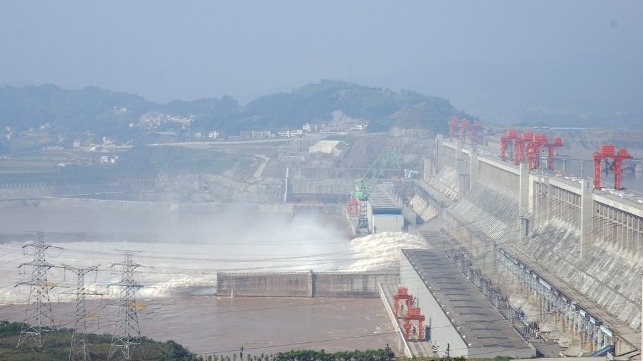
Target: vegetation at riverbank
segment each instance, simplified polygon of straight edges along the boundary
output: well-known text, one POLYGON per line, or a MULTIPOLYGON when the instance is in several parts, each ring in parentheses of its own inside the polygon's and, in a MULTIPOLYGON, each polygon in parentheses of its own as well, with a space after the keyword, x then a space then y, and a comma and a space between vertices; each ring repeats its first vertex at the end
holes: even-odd
POLYGON ((396 360, 395 354, 388 345, 383 349, 343 351, 328 353, 323 349, 319 351, 313 350, 295 350, 273 354, 267 354, 261 353, 260 355, 244 354, 243 350, 230 355, 211 355, 201 358, 205 361, 385 361, 396 360))
MULTIPOLYGON (((72 330, 64 329, 47 332, 44 336, 44 346, 40 349, 36 347, 34 339, 27 335, 23 335, 19 348, 17 346, 23 324, 0 321, 0 360, 15 361, 56 361, 69 360, 72 330)), ((131 348, 132 360, 181 361, 195 361, 200 359, 182 346, 172 340, 161 342, 143 338, 141 345, 136 345, 131 348)), ((87 334, 86 349, 89 359, 96 361, 107 360, 110 348, 112 335, 103 335, 87 334)), ((110 360, 123 360, 122 353, 117 353, 110 360)))

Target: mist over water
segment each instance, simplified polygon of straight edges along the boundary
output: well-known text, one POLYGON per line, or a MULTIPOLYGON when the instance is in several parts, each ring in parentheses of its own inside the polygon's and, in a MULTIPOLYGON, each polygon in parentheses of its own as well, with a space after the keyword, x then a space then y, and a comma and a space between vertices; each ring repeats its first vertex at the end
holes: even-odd
MULTIPOLYGON (((144 286, 136 294, 143 298, 213 295, 216 291, 216 271, 240 272, 321 271, 395 271, 398 266, 400 249, 424 247, 424 240, 405 233, 384 233, 351 240, 340 225, 321 215, 296 215, 257 212, 246 206, 233 206, 217 212, 177 208, 170 211, 142 211, 136 208, 108 209, 43 206, 0 207, 0 216, 6 226, 0 246, 0 271, 4 275, 0 284, 0 304, 24 303, 28 300, 29 286, 14 287, 19 283, 28 281, 31 274, 31 266, 19 266, 33 261, 33 247, 22 247, 35 239, 35 231, 45 232, 45 242, 52 245, 46 252, 46 261, 58 267, 63 264, 79 267, 99 266, 99 271, 85 276, 86 288, 109 297, 117 297, 119 289, 108 285, 120 281, 120 267, 113 265, 123 261, 124 250, 132 250, 134 262, 140 265, 135 271, 135 280, 144 286)), ((75 274, 53 266, 48 272, 48 281, 57 285, 51 292, 52 300, 68 301, 74 299, 71 290, 75 288, 75 274)))

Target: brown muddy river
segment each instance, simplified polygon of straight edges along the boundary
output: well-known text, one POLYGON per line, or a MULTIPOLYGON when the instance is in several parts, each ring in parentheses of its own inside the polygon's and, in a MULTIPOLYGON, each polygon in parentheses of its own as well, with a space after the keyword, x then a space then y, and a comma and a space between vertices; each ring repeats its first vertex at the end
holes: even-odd
MULTIPOLYGON (((384 348, 388 344, 397 353, 394 331, 380 299, 294 298, 198 297, 176 297, 139 300, 145 307, 138 314, 140 331, 143 336, 162 341, 173 340, 183 345, 191 351, 203 355, 236 353, 242 345, 246 355, 259 355, 299 349, 325 350, 329 352, 384 348)), ((88 311, 101 316, 87 319, 88 333, 111 333, 114 328, 114 319, 117 309, 112 300, 103 301, 91 300, 87 304, 88 311)), ((74 304, 52 303, 56 325, 66 327, 73 327, 74 304)), ((0 305, 0 318, 12 321, 23 321, 25 305, 0 305)))

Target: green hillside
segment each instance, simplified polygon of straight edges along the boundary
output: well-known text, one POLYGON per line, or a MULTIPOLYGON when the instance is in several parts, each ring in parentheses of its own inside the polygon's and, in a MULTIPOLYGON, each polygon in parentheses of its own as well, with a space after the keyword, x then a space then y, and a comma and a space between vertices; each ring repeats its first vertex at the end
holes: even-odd
MULTIPOLYGON (((458 113, 446 99, 405 91, 399 92, 336 81, 323 81, 316 84, 310 84, 291 91, 260 97, 243 106, 231 97, 190 101, 174 101, 163 104, 152 102, 136 95, 109 91, 93 87, 76 90, 65 90, 52 85, 17 87, 8 86, 0 87, 0 128, 12 127, 17 130, 37 129, 46 123, 54 131, 61 133, 91 132, 99 136, 126 138, 136 137, 144 131, 133 126, 140 122, 141 115, 153 112, 175 116, 185 116, 191 119, 190 130, 215 130, 227 135, 235 135, 244 130, 262 130, 301 129, 302 124, 330 122, 333 112, 340 111, 346 116, 368 122, 368 132, 381 132, 394 128, 418 128, 445 132, 448 117, 458 113)), ((168 125, 155 130, 177 130, 177 126, 168 125)))

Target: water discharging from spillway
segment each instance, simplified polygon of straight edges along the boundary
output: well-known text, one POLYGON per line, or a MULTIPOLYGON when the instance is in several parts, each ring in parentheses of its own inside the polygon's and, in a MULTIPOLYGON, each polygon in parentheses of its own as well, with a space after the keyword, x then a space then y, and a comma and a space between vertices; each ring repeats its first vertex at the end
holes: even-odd
MULTIPOLYGON (((14 207, 0 209, 0 215, 7 225, 4 235, 6 239, 0 242, 0 271, 3 275, 0 285, 0 304, 26 303, 29 295, 29 287, 15 285, 29 280, 32 268, 20 264, 33 261, 32 247, 22 247, 34 240, 34 230, 44 231, 46 243, 53 245, 46 252, 47 262, 56 265, 66 264, 75 267, 98 266, 100 271, 86 275, 86 288, 109 297, 116 297, 119 289, 107 286, 120 280, 119 267, 110 267, 123 261, 124 250, 132 250, 134 262, 140 265, 135 271, 136 281, 145 286, 137 292, 142 297, 209 295, 216 293, 216 271, 244 272, 317 271, 396 271, 399 263, 400 249, 425 247, 424 240, 413 235, 401 233, 385 233, 350 239, 338 226, 313 216, 253 215, 249 218, 245 210, 225 215, 191 211, 157 212, 141 212, 137 209, 94 210, 71 208, 14 207)), ((57 267, 48 270, 48 281, 58 286, 51 290, 52 300, 72 300, 76 279, 73 274, 57 267)))
MULTIPOLYGON (((245 208, 212 211, 208 206, 178 206, 109 202, 64 202, 48 205, 0 206, 3 227, 0 242, 0 320, 23 321, 30 286, 17 284, 30 281, 31 266, 17 267, 33 261, 32 247, 22 247, 34 240, 36 231, 44 232, 46 242, 54 246, 46 249, 46 261, 54 265, 67 264, 76 267, 99 266, 100 272, 85 275, 86 292, 103 294, 99 296, 88 295, 88 311, 97 317, 88 320, 90 333, 108 333, 113 332, 117 309, 114 305, 120 289, 107 286, 121 279, 120 267, 109 267, 123 261, 124 250, 132 250, 132 261, 140 265, 134 272, 134 280, 144 286, 136 292, 136 298, 143 308, 139 314, 142 335, 159 340, 175 340, 197 353, 223 352, 237 349, 241 343, 253 354, 287 351, 295 347, 323 348, 330 351, 351 350, 394 344, 393 331, 379 299, 333 300, 320 298, 282 299, 257 297, 251 298, 214 297, 217 271, 244 272, 316 271, 397 271, 401 248, 425 247, 424 240, 408 234, 384 233, 350 240, 341 225, 320 216, 294 216, 279 214, 258 214, 245 208), (356 322, 353 316, 364 311, 369 316, 356 322), (251 315, 246 319, 239 319, 240 314, 251 315), (366 335, 356 340, 354 335, 366 335)), ((76 289, 76 276, 55 267, 47 270, 48 283, 57 286, 49 291, 57 326, 72 327, 74 320, 74 293, 76 289)))

